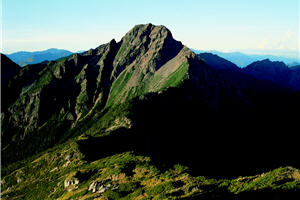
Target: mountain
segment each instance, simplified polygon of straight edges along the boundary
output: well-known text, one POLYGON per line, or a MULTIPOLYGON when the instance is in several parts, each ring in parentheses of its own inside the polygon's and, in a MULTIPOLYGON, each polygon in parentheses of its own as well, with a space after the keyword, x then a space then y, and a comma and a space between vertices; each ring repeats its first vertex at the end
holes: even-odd
POLYGON ((223 52, 212 50, 211 51, 195 50, 193 48, 193 52, 197 53, 196 54, 208 52, 206 53, 212 53, 217 55, 233 63, 242 68, 256 61, 260 60, 269 59, 272 61, 280 61, 284 62, 289 65, 293 63, 299 63, 299 60, 296 58, 290 58, 282 56, 268 55, 267 55, 245 54, 240 52, 223 52))
POLYGON ((300 69, 300 65, 296 65, 292 67, 289 67, 293 70, 299 70, 300 69))
POLYGON ((1 194, 2 199, 22 198, 27 199, 77 199, 81 198, 130 199, 154 198, 159 199, 234 199, 269 198, 290 199, 299 194, 300 177, 298 155, 298 141, 293 139, 297 136, 295 132, 299 122, 292 116, 299 113, 300 93, 282 87, 269 80, 259 80, 239 70, 231 63, 214 55, 207 54, 198 56, 180 42, 175 40, 167 27, 146 24, 134 26, 118 43, 114 40, 86 52, 46 63, 27 65, 1 88, 6 96, 2 103, 1 118, 2 139, 1 194))
POLYGON ((299 66, 300 64, 299 62, 293 62, 286 64, 290 67, 299 66))
POLYGON ((14 76, 20 71, 20 67, 3 54, 1 54, 1 85, 7 84, 5 83, 14 76))
POLYGON ((299 84, 300 84, 299 74, 299 70, 295 70, 297 69, 297 67, 293 68, 290 68, 282 62, 273 62, 268 59, 263 60, 255 62, 251 64, 244 68, 243 69, 244 72, 255 77, 255 78, 263 80, 269 80, 275 83, 284 87, 289 87, 296 90, 300 90, 299 84))
POLYGON ((271 81, 276 84, 283 87, 290 88, 297 90, 300 90, 299 83, 300 85, 299 72, 297 66, 291 67, 290 68, 282 62, 275 61, 271 61, 268 59, 263 60, 254 62, 244 68, 240 68, 231 62, 214 54, 210 53, 201 53, 196 56, 205 61, 210 66, 217 70, 222 70, 224 75, 226 74, 227 78, 231 77, 236 80, 242 81, 247 84, 258 81, 249 81, 250 77, 236 72, 242 72, 247 75, 249 75, 257 79, 262 80, 271 81), (244 80, 249 79, 246 81, 244 80))
POLYGON ((201 53, 197 55, 200 57, 198 58, 202 59, 208 64, 212 67, 219 70, 234 70, 238 71, 241 69, 233 63, 223 58, 211 53, 201 53))
POLYGON ((42 51, 30 52, 22 51, 6 55, 8 57, 16 63, 20 65, 20 66, 24 66, 28 64, 34 64, 39 63, 45 61, 50 61, 58 59, 62 57, 65 57, 70 55, 74 53, 71 52, 66 50, 53 48, 46 50, 42 51))

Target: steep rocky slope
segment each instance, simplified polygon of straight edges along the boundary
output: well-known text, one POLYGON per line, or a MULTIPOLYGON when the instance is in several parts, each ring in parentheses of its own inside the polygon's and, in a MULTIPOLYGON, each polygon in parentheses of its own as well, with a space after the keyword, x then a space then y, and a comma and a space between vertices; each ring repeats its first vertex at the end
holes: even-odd
MULTIPOLYGON (((4 144, 9 143, 12 138, 15 141, 26 139, 33 132, 41 131, 44 136, 43 140, 51 141, 56 139, 56 133, 46 134, 48 127, 52 127, 52 132, 61 132, 64 127, 69 127, 82 119, 96 108, 100 110, 106 107, 123 102, 127 99, 152 91, 156 91, 169 85, 164 85, 169 75, 181 67, 183 75, 188 66, 187 59, 193 54, 189 50, 180 43, 174 40, 169 30, 164 27, 157 27, 149 24, 144 26, 140 25, 135 27, 118 43, 113 40, 109 43, 102 45, 96 49, 88 51, 81 55, 77 54, 59 61, 54 61, 47 64, 30 65, 22 69, 21 73, 17 76, 16 81, 7 84, 6 98, 10 100, 3 107, 3 128, 4 144)), ((173 85, 179 84, 172 81, 173 85)), ((180 76, 177 80, 181 81, 180 76)))

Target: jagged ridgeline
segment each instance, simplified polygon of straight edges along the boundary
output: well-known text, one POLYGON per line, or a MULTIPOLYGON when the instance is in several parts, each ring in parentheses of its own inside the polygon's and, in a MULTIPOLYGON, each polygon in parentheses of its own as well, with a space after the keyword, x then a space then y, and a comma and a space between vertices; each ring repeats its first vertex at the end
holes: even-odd
POLYGON ((104 194, 108 199, 154 197, 162 193, 164 198, 201 196, 213 199, 215 190, 217 197, 232 197, 233 193, 248 192, 258 188, 263 195, 269 194, 269 190, 274 189, 280 194, 286 190, 292 192, 299 187, 299 171, 294 168, 299 166, 296 135, 297 119, 293 116, 300 111, 299 92, 281 87, 269 81, 259 80, 252 76, 245 74, 230 62, 204 54, 196 55, 188 48, 173 38, 171 33, 166 27, 147 24, 134 26, 119 42, 113 40, 94 49, 50 62, 31 65, 20 68, 2 55, 2 66, 13 70, 2 81, 2 111, 1 115, 2 139, 2 174, 4 182, 3 193, 8 199, 19 195, 28 199, 37 193, 39 183, 45 186, 39 197, 43 199, 91 197, 104 194), (216 178, 230 178, 247 174, 245 187, 237 180, 225 180, 219 181, 202 177, 195 178, 191 175, 203 175, 216 178), (261 180, 257 174, 281 167, 294 166, 273 171, 263 181, 256 184, 255 180, 261 180), (190 167, 189 175, 186 170, 182 165, 190 167))

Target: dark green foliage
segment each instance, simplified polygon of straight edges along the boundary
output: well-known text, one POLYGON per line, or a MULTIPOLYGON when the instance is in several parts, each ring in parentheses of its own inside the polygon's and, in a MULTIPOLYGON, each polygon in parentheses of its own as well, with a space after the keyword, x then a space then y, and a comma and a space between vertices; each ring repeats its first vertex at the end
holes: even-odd
POLYGON ((160 194, 164 194, 171 190, 175 188, 172 183, 173 182, 164 182, 166 183, 162 183, 148 189, 146 191, 147 194, 152 196, 160 194))

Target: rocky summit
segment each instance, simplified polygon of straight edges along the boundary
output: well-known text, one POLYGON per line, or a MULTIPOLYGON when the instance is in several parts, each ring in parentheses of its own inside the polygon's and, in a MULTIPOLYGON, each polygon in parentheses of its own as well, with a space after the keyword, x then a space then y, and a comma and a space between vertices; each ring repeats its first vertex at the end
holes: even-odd
MULTIPOLYGON (((300 181, 297 134, 297 120, 295 116, 300 110, 298 90, 274 79, 276 72, 268 70, 257 72, 258 63, 254 63, 243 70, 232 63, 215 55, 204 53, 197 55, 180 42, 175 40, 167 27, 147 24, 134 26, 118 43, 114 40, 79 54, 75 54, 53 61, 27 65, 21 68, 6 57, 1 55, 2 80, 1 127, 2 144, 1 199, 293 199, 300 192, 300 181), (258 77, 258 73, 266 74, 258 77)), ((277 69, 279 64, 268 61, 260 61, 277 69)), ((298 84, 298 76, 294 75, 288 83, 298 84)))

